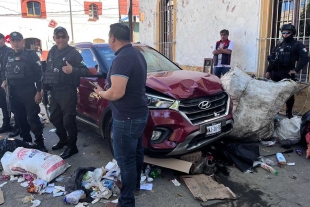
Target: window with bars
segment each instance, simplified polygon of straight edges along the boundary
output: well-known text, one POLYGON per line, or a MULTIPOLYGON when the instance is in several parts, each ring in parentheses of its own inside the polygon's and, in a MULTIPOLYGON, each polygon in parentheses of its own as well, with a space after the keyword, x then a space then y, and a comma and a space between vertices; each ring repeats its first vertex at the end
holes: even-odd
POLYGON ((95 4, 90 4, 89 7, 89 18, 91 19, 95 19, 95 20, 99 19, 98 12, 98 6, 95 4))
POLYGON ((41 15, 41 3, 36 1, 31 1, 27 2, 27 16, 29 16, 40 17, 41 15))
MULTIPOLYGON (((273 16, 273 22, 271 31, 270 44, 270 51, 281 41, 282 37, 280 30, 281 26, 285 24, 293 24, 296 28, 297 31, 295 36, 296 40, 302 42, 306 47, 309 54, 310 42, 310 0, 273 0, 274 7, 273 16)), ((300 81, 305 82, 309 82, 309 63, 301 72, 298 77, 300 81)))
POLYGON ((173 28, 174 24, 173 20, 174 12, 173 0, 163 0, 159 1, 159 10, 157 14, 158 16, 158 24, 159 28, 158 33, 158 40, 157 44, 159 45, 159 51, 164 55, 171 60, 173 60, 173 28))

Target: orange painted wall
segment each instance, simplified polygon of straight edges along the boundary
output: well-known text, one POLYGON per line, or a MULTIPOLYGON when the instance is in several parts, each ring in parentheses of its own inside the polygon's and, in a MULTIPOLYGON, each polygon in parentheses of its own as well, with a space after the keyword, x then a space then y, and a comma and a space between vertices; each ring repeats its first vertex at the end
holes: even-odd
MULTIPOLYGON (((127 15, 128 13, 128 11, 127 0, 119 0, 119 4, 120 14, 123 15, 127 15)), ((132 8, 133 16, 138 16, 139 14, 139 0, 132 0, 132 5, 133 3, 132 7, 134 8, 132 8)))

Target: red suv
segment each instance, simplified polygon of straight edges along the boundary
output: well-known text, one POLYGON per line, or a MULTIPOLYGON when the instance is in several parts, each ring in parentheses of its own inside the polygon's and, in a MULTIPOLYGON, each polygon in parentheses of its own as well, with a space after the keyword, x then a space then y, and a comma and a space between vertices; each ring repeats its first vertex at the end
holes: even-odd
MULTIPOLYGON (((154 49, 148 46, 140 44, 133 44, 144 56, 146 60, 148 73, 146 88, 146 94, 148 99, 149 113, 149 119, 144 132, 143 143, 146 154, 153 156, 172 156, 181 155, 196 150, 217 140, 228 134, 233 129, 232 103, 230 98, 223 88, 220 79, 213 75, 199 72, 182 70, 174 63, 154 49)), ((78 89, 77 120, 87 124, 96 128, 103 137, 109 139, 110 147, 113 154, 111 133, 112 121, 111 111, 108 105, 108 101, 98 96, 93 90, 93 84, 97 83, 103 88, 107 83, 106 76, 114 58, 114 53, 107 44, 77 43, 75 46, 82 56, 92 75, 81 78, 81 82, 78 89)))

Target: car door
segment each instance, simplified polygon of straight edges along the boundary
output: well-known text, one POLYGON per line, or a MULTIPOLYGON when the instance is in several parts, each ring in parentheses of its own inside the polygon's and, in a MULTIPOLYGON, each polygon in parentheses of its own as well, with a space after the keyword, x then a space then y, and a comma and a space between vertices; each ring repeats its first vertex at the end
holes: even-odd
POLYGON ((78 88, 78 97, 77 110, 79 114, 80 118, 85 119, 82 121, 86 121, 92 124, 98 126, 100 113, 97 113, 100 108, 101 98, 94 91, 94 84, 97 83, 101 86, 104 86, 106 82, 105 78, 99 76, 101 72, 100 67, 92 49, 90 48, 77 48, 83 58, 85 64, 89 70, 91 75, 98 75, 93 77, 81 77, 80 81, 80 85, 78 88))

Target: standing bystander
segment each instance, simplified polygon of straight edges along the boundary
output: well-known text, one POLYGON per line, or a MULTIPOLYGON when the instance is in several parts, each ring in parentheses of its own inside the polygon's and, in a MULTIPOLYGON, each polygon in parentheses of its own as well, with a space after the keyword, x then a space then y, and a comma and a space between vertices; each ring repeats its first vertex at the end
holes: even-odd
POLYGON ((130 31, 128 27, 120 23, 110 25, 109 40, 109 44, 116 56, 108 74, 108 88, 105 92, 98 84, 94 90, 98 95, 105 99, 109 100, 109 105, 112 111, 113 122, 112 129, 112 135, 114 152, 114 156, 120 168, 122 185, 121 192, 118 204, 108 203, 107 207, 119 206, 120 207, 135 207, 135 200, 134 196, 135 192, 140 190, 140 179, 144 156, 143 154, 142 137, 148 118, 148 113, 147 98, 145 94, 147 71, 147 65, 144 56, 130 44, 130 31))
POLYGON ((213 59, 214 63, 214 74, 220 78, 221 78, 221 75, 223 75, 229 71, 231 67, 230 65, 231 59, 231 54, 233 49, 234 43, 228 39, 229 33, 229 31, 225 29, 224 29, 220 31, 221 40, 217 41, 214 47, 213 55, 214 55, 213 59))

